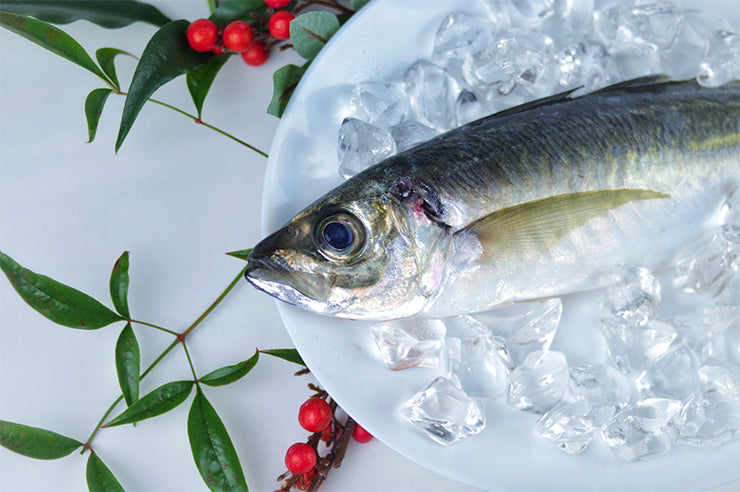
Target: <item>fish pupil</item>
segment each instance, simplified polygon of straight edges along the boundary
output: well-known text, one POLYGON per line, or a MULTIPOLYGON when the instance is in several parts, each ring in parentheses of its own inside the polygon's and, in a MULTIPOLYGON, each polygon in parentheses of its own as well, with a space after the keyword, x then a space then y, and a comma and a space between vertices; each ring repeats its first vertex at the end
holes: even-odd
POLYGON ((351 230, 345 223, 334 221, 326 224, 323 229, 322 233, 324 241, 332 248, 338 251, 343 250, 351 246, 354 238, 351 230))

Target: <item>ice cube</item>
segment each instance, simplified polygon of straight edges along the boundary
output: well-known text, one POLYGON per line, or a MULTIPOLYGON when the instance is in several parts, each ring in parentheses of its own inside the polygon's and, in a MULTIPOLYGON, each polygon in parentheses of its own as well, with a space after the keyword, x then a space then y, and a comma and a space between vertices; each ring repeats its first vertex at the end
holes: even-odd
POLYGON ((491 332, 486 325, 472 316, 468 315, 460 315, 451 317, 445 318, 446 331, 448 336, 452 336, 460 338, 472 338, 484 335, 490 334, 491 332))
POLYGON ((457 126, 461 126, 486 116, 484 107, 474 93, 466 89, 460 93, 455 106, 457 126))
POLYGON ((683 413, 684 423, 681 429, 680 439, 704 448, 715 448, 725 443, 740 437, 740 405, 738 401, 725 398, 720 392, 709 391, 689 402, 685 407, 683 413))
POLYGON ((448 337, 446 341, 448 351, 449 371, 449 378, 459 385, 469 396, 479 398, 498 397, 506 391, 508 383, 508 369, 497 353, 492 335, 485 334, 470 338, 448 337))
POLYGON ((662 50, 657 54, 661 62, 662 72, 677 80, 687 79, 696 77, 701 62, 708 47, 709 30, 708 21, 703 14, 693 11, 686 11, 683 26, 671 46, 666 50, 662 50))
POLYGON ((697 372, 698 362, 695 353, 687 345, 681 344, 669 351, 638 376, 635 382, 637 388, 642 397, 661 397, 686 402, 701 391, 701 381, 697 372))
POLYGON ((542 416, 537 423, 537 430, 542 436, 556 444, 560 449, 570 454, 578 454, 584 451, 592 439, 594 431, 614 415, 615 406, 604 403, 595 403, 589 400, 583 400, 572 403, 560 402, 542 416))
POLYGON ((439 366, 439 359, 444 346, 445 326, 442 321, 434 319, 408 318, 375 324, 370 329, 376 343, 387 366, 393 370, 400 370, 417 366, 435 368, 439 366))
POLYGON ((594 15, 594 29, 598 36, 607 47, 610 53, 623 52, 639 55, 668 48, 677 36, 683 23, 683 11, 679 6, 671 2, 658 2, 634 7, 620 6, 614 6, 599 10, 594 15))
POLYGON ((700 379, 704 385, 704 392, 714 391, 718 392, 725 398, 731 400, 740 400, 740 368, 733 364, 727 363, 724 365, 704 365, 699 368, 698 373, 700 379))
POLYGON ((558 59, 560 70, 560 86, 564 88, 572 88, 583 85, 587 92, 603 86, 607 84, 607 76, 605 68, 606 49, 599 43, 577 42, 568 45, 559 52, 558 59))
POLYGON ((699 74, 697 78, 698 82, 702 85, 710 87, 715 87, 736 79, 740 78, 740 35, 734 32, 723 30, 717 30, 710 35, 709 42, 709 48, 706 55, 700 65, 699 74))
POLYGON ((390 82, 371 82, 358 83, 352 90, 352 95, 349 100, 349 105, 356 118, 371 124, 387 129, 401 122, 409 111, 409 101, 401 84, 390 82))
POLYGON ((555 13, 554 0, 510 0, 512 5, 523 18, 525 23, 531 25, 536 25, 541 23, 555 13))
POLYGON ((605 71, 607 79, 610 83, 615 83, 636 78, 655 74, 661 72, 661 60, 657 53, 652 52, 640 55, 624 52, 611 53, 606 59, 605 57, 605 71))
POLYGON ((533 90, 542 90, 543 84, 549 89, 548 81, 543 78, 546 72, 546 63, 550 55, 546 50, 552 50, 552 39, 543 35, 539 36, 535 33, 517 34, 509 33, 508 37, 501 38, 496 44, 476 53, 470 58, 464 60, 462 69, 465 80, 473 89, 477 93, 486 99, 491 100, 498 96, 510 94, 517 86, 521 85, 533 90))
POLYGON ((495 41, 494 36, 499 27, 479 17, 471 16, 461 12, 453 12, 443 20, 435 35, 432 60, 445 68, 456 77, 461 76, 461 66, 464 59, 481 50, 495 41))
POLYGON ((428 436, 440 444, 447 445, 481 432, 485 426, 486 422, 483 404, 478 400, 471 398, 462 390, 447 378, 438 377, 429 385, 400 406, 400 413, 416 426, 426 432, 428 436))
POLYGON ((545 351, 549 349, 559 325, 562 313, 562 301, 558 297, 534 304, 531 310, 527 312, 506 338, 506 344, 515 363, 519 364, 532 352, 540 350, 545 351))
POLYGON ((438 135, 438 131, 412 119, 408 119, 390 128, 390 134, 396 143, 397 151, 400 152, 407 150, 438 135))
POLYGON ((421 123, 441 131, 448 130, 455 126, 455 103, 461 90, 458 83, 447 70, 427 60, 419 60, 410 67, 405 74, 404 78, 413 113, 421 123))
POLYGON ((597 365, 577 366, 569 368, 569 395, 578 400, 588 400, 594 402, 606 402, 620 409, 626 407, 630 400, 631 392, 630 383, 624 375, 612 367, 599 364, 597 365))
POLYGON ((709 237, 705 237, 686 247, 679 254, 675 264, 676 274, 674 281, 675 285, 687 292, 695 292, 702 295, 713 297, 718 296, 733 279, 738 269, 738 255, 733 245, 726 240, 722 234, 714 233, 709 237))
POLYGON ((396 153, 396 144, 388 131, 355 118, 348 117, 343 120, 339 132, 338 141, 339 171, 342 176, 348 178, 396 153))
POLYGON ((548 25, 561 41, 566 42, 586 39, 593 29, 593 22, 594 0, 561 0, 555 2, 555 15, 551 18, 552 22, 548 25))
POLYGON ((626 373, 633 370, 643 370, 663 355, 677 336, 676 330, 670 325, 660 321, 654 320, 649 321, 645 326, 635 326, 628 322, 620 316, 612 316, 602 320, 601 330, 606 342, 610 360, 621 372, 626 373))
POLYGON ((514 409, 541 414, 547 411, 560 401, 568 385, 568 369, 565 355, 555 351, 540 351, 531 352, 523 362, 512 371, 509 378, 510 383, 507 394, 507 404, 514 409))
POLYGON ((682 340, 698 353, 702 353, 707 345, 716 337, 721 334, 731 325, 740 318, 740 308, 732 306, 723 306, 706 307, 702 310, 688 314, 675 316, 665 320, 674 327, 682 340))
POLYGON ((659 313, 661 298, 661 288, 659 282, 651 272, 644 268, 634 268, 630 267, 621 271, 616 278, 614 283, 605 289, 601 297, 601 310, 604 317, 615 316, 620 316, 633 325, 644 325, 650 320, 655 318, 659 313))
POLYGON ((740 247, 740 188, 736 188, 727 198, 723 203, 718 214, 718 220, 720 227, 720 232, 725 240, 736 247, 740 247))
POLYGON ((607 444, 618 457, 626 461, 636 461, 652 456, 666 454, 677 439, 680 425, 682 405, 680 401, 661 398, 651 398, 638 401, 619 412, 602 427, 601 432, 602 437, 607 444))

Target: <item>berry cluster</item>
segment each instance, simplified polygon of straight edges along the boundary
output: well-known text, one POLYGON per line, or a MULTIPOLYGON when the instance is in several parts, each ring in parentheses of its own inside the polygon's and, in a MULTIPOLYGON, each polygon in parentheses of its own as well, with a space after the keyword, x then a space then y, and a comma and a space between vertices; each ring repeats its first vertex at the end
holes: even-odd
POLYGON ((327 393, 314 385, 308 384, 316 393, 302 404, 298 413, 299 425, 312 434, 305 443, 300 442, 290 445, 285 456, 285 462, 288 472, 280 476, 278 480, 286 479, 281 491, 287 491, 293 487, 303 490, 315 491, 323 481, 331 468, 340 466, 350 437, 361 443, 367 442, 373 438, 367 431, 358 425, 349 416, 342 425, 337 417, 338 406, 329 398, 327 393), (319 456, 318 445, 322 441, 332 449, 324 456, 319 456))
POLYGON ((236 20, 230 23, 222 30, 212 21, 208 19, 199 19, 191 23, 187 30, 186 36, 190 47, 199 52, 212 52, 216 54, 224 54, 228 52, 238 53, 247 64, 255 66, 265 63, 269 56, 269 49, 268 42, 276 40, 280 41, 290 39, 290 22, 295 18, 291 12, 284 10, 275 10, 283 8, 289 4, 291 0, 264 0, 272 12, 269 19, 255 18, 260 24, 267 20, 267 27, 269 34, 260 30, 256 32, 252 25, 242 20, 236 20))

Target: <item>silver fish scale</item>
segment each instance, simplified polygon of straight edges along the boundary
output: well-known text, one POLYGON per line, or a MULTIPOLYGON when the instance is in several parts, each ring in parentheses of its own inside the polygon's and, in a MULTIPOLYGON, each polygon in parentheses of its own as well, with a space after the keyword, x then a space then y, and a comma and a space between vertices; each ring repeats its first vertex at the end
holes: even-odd
MULTIPOLYGON (((392 176, 413 177, 434 188, 445 203, 464 203, 470 218, 477 218, 499 207, 573 191, 630 187, 671 188, 675 177, 687 173, 712 174, 712 164, 726 151, 738 156, 740 108, 740 81, 708 92, 690 81, 660 86, 655 90, 622 89, 618 95, 611 90, 506 116, 495 116, 483 119, 438 137, 385 162, 382 180, 392 176)), ((359 181, 372 178, 380 169, 371 169, 355 178, 359 181)))
POLYGON ((568 94, 550 97, 473 122, 388 159, 354 176, 300 212, 288 224, 253 248, 247 277, 259 288, 283 300, 323 314, 362 319, 390 319, 415 315, 441 317, 478 311, 502 304, 595 288, 618 265, 638 264, 657 269, 683 245, 695 239, 725 196, 740 184, 740 81, 709 89, 692 82, 662 82, 660 78, 643 78, 571 99, 568 94), (320 226, 329 219, 352 225, 357 240, 346 254, 321 243, 320 226))

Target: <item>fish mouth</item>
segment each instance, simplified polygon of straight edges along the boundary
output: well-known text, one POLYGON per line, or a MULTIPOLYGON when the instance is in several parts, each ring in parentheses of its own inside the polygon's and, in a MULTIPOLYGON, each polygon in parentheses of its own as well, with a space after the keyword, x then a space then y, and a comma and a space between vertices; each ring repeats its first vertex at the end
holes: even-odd
POLYGON ((249 265, 244 274, 247 281, 259 290, 288 304, 327 315, 332 314, 335 310, 327 303, 310 297, 295 286, 300 280, 300 274, 292 272, 264 255, 256 255, 252 252, 248 259, 249 265))

